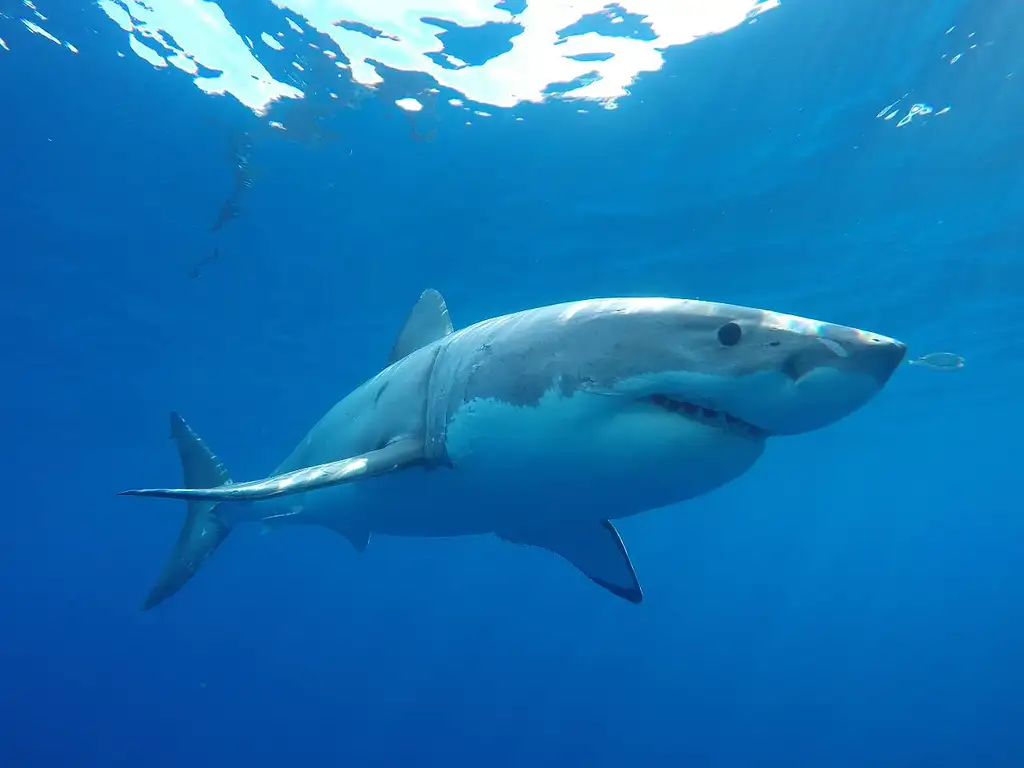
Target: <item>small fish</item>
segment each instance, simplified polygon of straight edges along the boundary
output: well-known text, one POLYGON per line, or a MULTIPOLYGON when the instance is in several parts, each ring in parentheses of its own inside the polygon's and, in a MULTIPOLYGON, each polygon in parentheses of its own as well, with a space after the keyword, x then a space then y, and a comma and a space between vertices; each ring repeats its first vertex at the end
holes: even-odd
POLYGON ((221 229, 225 225, 236 218, 240 214, 240 209, 237 200, 237 193, 223 203, 216 220, 210 230, 215 232, 221 229))
POLYGON ((944 371, 953 371, 963 369, 965 362, 964 358, 956 354, 949 352, 933 352, 908 361, 909 364, 928 368, 933 370, 944 371))
POLYGON ((204 267, 219 258, 219 247, 214 247, 212 254, 207 255, 196 263, 189 272, 189 277, 193 279, 199 277, 204 267))

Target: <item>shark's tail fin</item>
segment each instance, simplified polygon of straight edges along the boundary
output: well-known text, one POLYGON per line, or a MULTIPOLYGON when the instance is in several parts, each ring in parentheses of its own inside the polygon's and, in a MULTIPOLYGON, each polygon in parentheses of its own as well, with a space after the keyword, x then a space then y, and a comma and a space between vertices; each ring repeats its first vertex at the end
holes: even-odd
MULTIPOLYGON (((181 589, 206 559, 225 540, 231 528, 217 517, 218 502, 196 500, 188 502, 186 518, 177 541, 157 581, 143 605, 143 610, 154 607, 181 589)), ((178 413, 170 413, 171 436, 177 447, 182 465, 184 484, 186 488, 211 488, 231 483, 225 467, 178 413)))

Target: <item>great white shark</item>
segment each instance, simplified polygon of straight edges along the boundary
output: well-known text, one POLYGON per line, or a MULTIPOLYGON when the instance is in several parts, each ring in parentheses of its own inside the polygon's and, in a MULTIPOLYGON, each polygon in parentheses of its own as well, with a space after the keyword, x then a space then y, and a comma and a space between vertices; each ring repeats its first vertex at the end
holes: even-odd
POLYGON ((384 368, 331 408, 268 478, 233 483, 223 465, 178 414, 171 414, 171 433, 183 464, 183 488, 126 490, 122 494, 187 500, 186 523, 144 607, 149 609, 178 591, 238 523, 315 524, 337 531, 363 552, 372 534, 424 537, 494 534, 510 542, 540 547, 558 554, 600 586, 637 604, 643 593, 625 547, 612 521, 706 494, 747 472, 762 454, 769 439, 821 429, 853 413, 881 391, 904 358, 905 344, 883 335, 776 312, 712 302, 664 298, 595 299, 546 306, 497 317, 454 331, 443 297, 427 289, 409 314, 384 368))

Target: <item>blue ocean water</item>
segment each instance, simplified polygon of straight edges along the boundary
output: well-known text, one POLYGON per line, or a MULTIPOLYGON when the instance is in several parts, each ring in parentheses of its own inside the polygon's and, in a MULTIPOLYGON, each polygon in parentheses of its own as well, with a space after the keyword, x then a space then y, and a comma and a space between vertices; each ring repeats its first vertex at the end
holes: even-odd
POLYGON ((1024 520, 1017 497, 1024 376, 1024 6, 1015 0, 700 2, 361 2, 0 0, 0 344, 4 517, 0 580, 0 766, 551 766, 1024 766, 1024 520), (907 341, 910 357, 946 350, 966 359, 955 373, 904 365, 876 401, 827 430, 775 440, 751 472, 706 497, 618 522, 646 595, 639 607, 614 598, 550 553, 483 537, 428 540, 375 537, 363 555, 326 529, 240 527, 181 592, 151 611, 138 610, 181 528, 182 504, 115 497, 122 488, 178 483, 166 412, 178 409, 240 479, 264 476, 334 402, 382 366, 406 312, 426 286, 442 290, 457 326, 526 307, 595 296, 682 296, 763 307, 878 331, 907 341))

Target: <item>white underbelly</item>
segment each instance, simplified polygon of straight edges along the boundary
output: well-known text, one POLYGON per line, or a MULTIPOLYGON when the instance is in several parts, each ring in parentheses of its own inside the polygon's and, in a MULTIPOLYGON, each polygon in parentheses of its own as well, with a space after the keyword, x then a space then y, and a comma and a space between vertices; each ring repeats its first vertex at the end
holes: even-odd
POLYGON ((488 520, 497 529, 507 525, 614 519, 632 515, 702 495, 746 472, 763 452, 764 443, 652 408, 632 408, 606 396, 578 393, 569 399, 549 392, 537 407, 520 407, 494 401, 475 401, 460 408, 447 427, 446 446, 454 470, 424 475, 416 490, 438 506, 447 498, 448 515, 461 520, 488 520))
POLYGON ((491 401, 476 401, 463 407, 448 424, 446 446, 452 467, 410 468, 379 477, 279 500, 274 512, 292 515, 292 522, 346 520, 377 533, 412 536, 446 536, 476 534, 536 525, 621 518, 700 496, 743 474, 763 452, 763 443, 675 415, 648 410, 621 409, 595 395, 578 395, 572 398, 546 397, 538 407, 519 407, 491 401))

